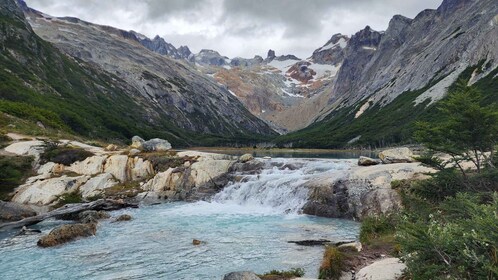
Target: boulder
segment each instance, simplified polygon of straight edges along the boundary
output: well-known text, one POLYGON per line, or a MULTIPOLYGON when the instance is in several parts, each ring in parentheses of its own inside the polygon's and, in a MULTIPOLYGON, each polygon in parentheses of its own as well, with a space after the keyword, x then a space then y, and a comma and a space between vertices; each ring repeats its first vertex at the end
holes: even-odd
POLYGON ((385 150, 379 153, 379 157, 384 164, 401 163, 410 163, 415 161, 413 158, 414 155, 410 149, 405 147, 400 147, 402 148, 397 148, 385 150))
POLYGON ((109 144, 105 149, 105 151, 116 151, 118 150, 118 146, 114 144, 109 144))
POLYGON ((191 175, 195 186, 199 187, 207 184, 213 186, 224 185, 224 181, 221 177, 229 172, 231 167, 236 161, 230 160, 204 160, 196 162, 191 165, 191 175))
POLYGON ((0 222, 12 221, 16 221, 21 220, 25 218, 34 216, 37 214, 34 210, 29 207, 28 206, 12 202, 8 202, 0 201, 0 222))
POLYGON ((113 179, 115 178, 109 173, 102 173, 90 179, 84 184, 79 188, 80 193, 83 198, 95 197, 103 193, 106 188, 113 187, 119 183, 113 179))
POLYGON ((261 280, 255 273, 247 271, 243 271, 241 272, 235 272, 229 273, 225 275, 224 276, 223 280, 261 280))
POLYGON ((141 151, 137 149, 131 149, 128 154, 130 155, 128 156, 132 156, 132 157, 137 155, 141 153, 141 151))
POLYGON ((423 174, 428 173, 435 172, 435 170, 425 167, 417 163, 399 163, 397 164, 385 164, 365 167, 357 166, 353 166, 350 170, 341 172, 335 171, 328 172, 316 177, 305 184, 309 191, 309 197, 308 201, 303 208, 303 212, 306 214, 336 218, 355 218, 360 219, 371 214, 375 215, 382 214, 386 214, 392 211, 397 211, 401 206, 399 195, 391 188, 391 182, 395 180, 403 180, 417 178, 423 174))
POLYGON ((130 147, 133 148, 140 150, 143 148, 143 143, 144 145, 145 140, 138 136, 133 136, 132 139, 132 145, 131 143, 130 147))
POLYGON ((406 265, 397 258, 386 258, 377 261, 359 270, 356 276, 356 280, 394 280, 399 279, 406 267, 406 265))
POLYGON ((118 216, 115 220, 115 222, 128 221, 129 221, 133 218, 131 216, 127 214, 125 214, 118 216))
POLYGON ((90 223, 88 224, 69 224, 60 226, 52 230, 49 234, 42 237, 38 240, 37 245, 41 247, 50 247, 55 246, 69 242, 76 239, 80 237, 87 237, 92 236, 96 234, 96 223, 90 223))
POLYGON ((110 215, 106 212, 104 211, 88 210, 78 214, 78 218, 80 222, 85 224, 88 223, 96 223, 99 221, 98 220, 111 218, 110 217, 110 215))
POLYGON ((116 179, 123 183, 128 180, 128 174, 127 170, 128 166, 128 156, 126 155, 113 155, 108 158, 105 163, 103 172, 112 174, 116 179))
POLYGON ((155 174, 154 168, 151 162, 147 160, 145 160, 139 157, 133 157, 135 158, 130 158, 128 161, 128 167, 130 176, 129 180, 136 181, 141 181, 155 174))
POLYGON ((380 164, 381 162, 380 160, 374 159, 368 157, 362 156, 360 156, 358 161, 358 165, 361 166, 368 166, 380 164))
POLYGON ((11 201, 24 204, 49 205, 58 199, 62 194, 76 191, 78 188, 91 178, 87 176, 69 177, 65 175, 64 176, 36 181, 32 183, 28 183, 20 186, 16 191, 11 201))
POLYGON ((74 172, 78 174, 87 175, 95 175, 103 172, 104 170, 104 166, 108 157, 106 156, 91 156, 82 161, 76 162, 65 168, 65 170, 74 172))
POLYGON ((402 209, 402 203, 401 198, 398 193, 394 190, 389 188, 380 188, 371 190, 362 195, 360 199, 361 203, 359 208, 359 212, 360 217, 373 216, 379 216, 383 214, 396 212, 402 209))
POLYGON ((157 138, 155 138, 144 142, 142 147, 144 151, 149 152, 150 152, 157 151, 155 152, 162 151, 167 151, 171 149, 172 147, 170 143, 166 140, 157 138))
POLYGON ((239 162, 244 163, 245 163, 254 159, 255 158, 251 155, 253 154, 245 154, 239 157, 239 162))

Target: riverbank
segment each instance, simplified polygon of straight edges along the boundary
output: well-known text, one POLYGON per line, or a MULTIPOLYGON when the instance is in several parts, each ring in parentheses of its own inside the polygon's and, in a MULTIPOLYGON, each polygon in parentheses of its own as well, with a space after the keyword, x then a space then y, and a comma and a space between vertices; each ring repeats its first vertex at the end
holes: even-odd
MULTIPOLYGON (((399 197, 391 188, 391 182, 414 177, 427 171, 416 163, 381 164, 374 166, 357 166, 357 160, 343 159, 255 158, 251 155, 238 156, 208 153, 204 151, 173 151, 162 141, 153 141, 167 147, 164 151, 147 151, 142 147, 119 148, 111 145, 105 148, 93 146, 74 141, 61 141, 55 145, 35 139, 20 139, 6 147, 6 151, 21 156, 32 156, 35 161, 35 174, 16 190, 12 197, 13 202, 40 207, 58 207, 70 202, 88 201, 97 198, 122 199, 144 205, 162 202, 183 201, 201 201, 196 204, 208 203, 196 214, 186 216, 194 218, 207 214, 234 217, 236 226, 237 216, 251 216, 250 224, 269 217, 278 217, 282 219, 297 217, 308 219, 302 213, 330 218, 361 219, 368 214, 381 214, 399 209, 399 197), (222 212, 213 212, 214 205, 218 205, 222 212), (74 155, 80 155, 77 160, 67 161, 74 155)), ((332 238, 326 235, 313 234, 314 230, 308 229, 305 234, 291 239, 311 239, 332 238)), ((320 251, 306 257, 312 259, 315 272, 322 257, 320 251)), ((334 241, 353 240, 358 233, 357 229, 339 238, 334 241)), ((96 236, 100 234, 101 228, 111 225, 104 221, 96 229, 96 236)), ((211 242, 202 236, 191 235, 189 243, 194 239, 211 242)), ((293 268, 283 263, 267 269, 293 268)), ((181 210, 190 213, 192 205, 181 210)), ((278 243, 290 241, 277 238, 278 243)), ((335 231, 340 231, 340 227, 332 226, 335 231)), ((202 234, 203 228, 196 228, 202 234)))

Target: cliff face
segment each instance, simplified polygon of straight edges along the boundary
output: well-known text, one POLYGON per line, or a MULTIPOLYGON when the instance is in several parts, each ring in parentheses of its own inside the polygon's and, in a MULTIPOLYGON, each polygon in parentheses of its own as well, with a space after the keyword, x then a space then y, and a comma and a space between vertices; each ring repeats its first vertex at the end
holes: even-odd
POLYGON ((436 10, 426 10, 417 15, 413 20, 400 16, 393 17, 385 33, 373 32, 368 27, 354 35, 347 47, 345 61, 339 72, 333 91, 332 100, 341 100, 343 105, 352 105, 361 100, 368 98, 374 103, 384 106, 406 91, 419 89, 429 84, 429 81, 444 80, 435 86, 439 89, 426 98, 431 98, 433 102, 438 100, 444 96, 442 87, 455 81, 459 74, 469 66, 476 65, 481 61, 489 62, 489 69, 482 69, 481 77, 491 72, 498 64, 498 29, 496 25, 496 17, 498 13, 498 2, 491 0, 473 0, 467 1, 447 0, 436 10))

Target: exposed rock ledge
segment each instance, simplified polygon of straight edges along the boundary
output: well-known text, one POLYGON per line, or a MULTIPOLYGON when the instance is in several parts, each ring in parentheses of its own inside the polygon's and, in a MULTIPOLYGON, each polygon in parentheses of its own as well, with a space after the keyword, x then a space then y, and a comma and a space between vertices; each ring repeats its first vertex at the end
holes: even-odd
MULTIPOLYGON (((12 202, 42 206, 57 204, 63 194, 78 193, 84 200, 99 197, 117 198, 108 195, 107 190, 114 188, 124 189, 127 193, 123 198, 137 197, 133 199, 154 201, 163 200, 171 201, 180 200, 197 200, 206 198, 221 190, 229 181, 237 179, 237 175, 249 172, 257 172, 264 166, 263 162, 245 156, 240 159, 225 155, 191 151, 178 152, 173 158, 178 161, 175 166, 161 171, 156 170, 154 164, 141 154, 131 153, 127 150, 107 151, 103 149, 72 141, 71 145, 92 151, 95 155, 67 166, 50 162, 36 168, 37 175, 28 179, 25 184, 16 189, 12 202), (128 191, 130 184, 134 189, 128 191)), ((390 187, 393 180, 413 179, 433 170, 422 166, 418 163, 396 163, 371 166, 352 166, 349 170, 324 173, 302 185, 309 189, 309 200, 302 210, 307 214, 329 217, 360 219, 367 215, 374 215, 398 210, 401 206, 400 196, 390 187)), ((38 155, 44 150, 39 141, 26 141, 12 144, 5 149, 18 154, 38 155)))
POLYGON ((423 178, 425 173, 429 173, 434 172, 434 170, 423 166, 418 163, 398 163, 396 164, 386 164, 371 166, 356 166, 347 171, 341 172, 330 172, 306 183, 306 185, 310 190, 310 199, 303 209, 304 213, 313 215, 338 218, 353 218, 360 219, 366 216, 382 214, 398 210, 401 206, 401 200, 397 192, 391 188, 391 181, 398 180, 423 178))

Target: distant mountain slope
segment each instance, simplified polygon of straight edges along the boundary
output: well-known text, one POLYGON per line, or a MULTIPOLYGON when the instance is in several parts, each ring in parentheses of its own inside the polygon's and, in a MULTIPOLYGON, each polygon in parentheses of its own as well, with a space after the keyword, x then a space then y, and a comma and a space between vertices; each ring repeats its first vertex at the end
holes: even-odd
POLYGON ((379 146, 410 141, 415 121, 422 118, 438 118, 433 106, 446 95, 449 89, 460 78, 484 91, 487 102, 494 102, 498 100, 498 90, 496 86, 498 59, 498 0, 445 0, 437 10, 425 10, 413 19, 397 16, 393 17, 386 32, 377 32, 368 27, 352 36, 344 51, 344 60, 329 95, 327 114, 319 117, 317 122, 305 129, 279 138, 277 142, 281 145, 333 147, 356 146, 379 146))
POLYGON ((133 52, 133 48, 140 48, 140 52, 149 52, 137 42, 134 46, 124 33, 112 28, 88 25, 71 18, 58 20, 22 7, 40 21, 62 28, 68 37, 83 28, 87 37, 75 38, 72 46, 67 37, 57 35, 58 47, 70 55, 63 54, 56 48, 39 38, 32 30, 15 0, 0 2, 1 19, 0 38, 1 53, 0 86, 0 111, 36 120, 40 120, 83 135, 102 138, 128 138, 138 133, 145 137, 160 136, 179 144, 188 145, 210 144, 219 140, 225 142, 246 141, 259 135, 273 135, 273 130, 265 123, 249 113, 237 99, 214 83, 190 70, 182 63, 171 61, 159 55, 144 56, 133 52), (31 112, 20 113, 22 106, 29 106, 47 115, 37 116, 31 112), (120 53, 105 52, 113 47, 126 50, 120 53), (143 68, 141 63, 152 65, 148 68, 143 68), (92 38, 92 41, 83 42, 83 38, 92 38), (100 59, 97 63, 89 57, 100 59))

